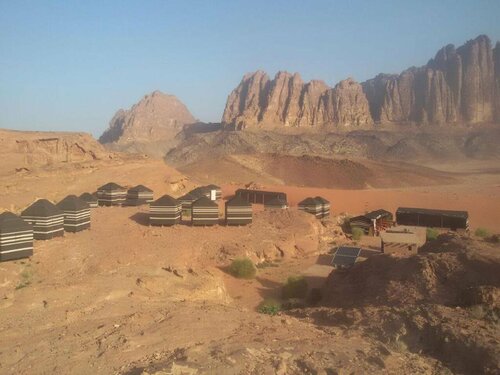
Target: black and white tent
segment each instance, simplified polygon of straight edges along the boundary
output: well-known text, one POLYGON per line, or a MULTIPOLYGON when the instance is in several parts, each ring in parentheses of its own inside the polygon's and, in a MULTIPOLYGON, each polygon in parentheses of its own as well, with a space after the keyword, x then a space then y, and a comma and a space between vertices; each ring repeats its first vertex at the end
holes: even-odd
POLYGON ((323 205, 321 201, 317 200, 314 198, 309 197, 298 203, 298 209, 304 211, 313 215, 317 218, 322 218, 323 216, 323 205))
POLYGON ((289 207, 287 201, 281 198, 277 197, 274 198, 269 200, 264 203, 264 207, 267 209, 286 209, 289 207))
POLYGON ((193 194, 189 193, 186 194, 177 199, 182 205, 182 209, 185 210, 190 210, 193 203, 195 201, 200 197, 196 198, 193 194))
POLYGON ((321 203, 322 207, 322 218, 327 217, 330 215, 330 202, 324 198, 319 196, 317 196, 313 199, 316 201, 321 203))
POLYGON ((160 198, 150 203, 149 215, 150 225, 173 225, 179 223, 181 219, 182 206, 181 202, 174 198, 168 195, 165 195, 160 198))
POLYGON ((129 206, 137 206, 150 203, 154 200, 153 195, 153 190, 143 185, 137 185, 127 191, 126 200, 125 204, 129 206))
POLYGON ((236 196, 229 200, 225 204, 225 216, 227 225, 244 225, 248 224, 252 222, 252 214, 253 216, 252 204, 247 201, 240 196, 236 196))
POLYGON ((88 204, 90 208, 94 208, 98 207, 98 200, 96 195, 87 192, 80 195, 79 198, 84 201, 88 204))
POLYGON ((115 183, 111 182, 98 188, 97 193, 98 201, 100 206, 121 206, 125 202, 126 198, 127 192, 125 188, 115 183))
POLYGON ((60 210, 64 212, 64 227, 65 231, 70 232, 77 232, 85 230, 90 228, 91 223, 90 208, 89 204, 81 199, 74 195, 69 195, 58 203, 57 206, 60 210))
POLYGON ((3 212, 0 216, 0 261, 6 261, 29 257, 33 255, 33 227, 28 223, 18 216, 10 212, 3 212))
POLYGON ((45 199, 39 199, 27 208, 21 213, 21 216, 24 220, 33 225, 34 239, 41 240, 45 240, 64 235, 64 213, 52 203, 45 199))
POLYGON ((192 225, 203 226, 213 225, 218 224, 219 218, 218 205, 211 200, 207 197, 204 196, 193 202, 191 210, 191 221, 192 225))
POLYGON ((193 196, 197 199, 201 198, 202 197, 206 197, 210 199, 211 194, 210 189, 205 186, 200 186, 190 191, 189 194, 193 196))

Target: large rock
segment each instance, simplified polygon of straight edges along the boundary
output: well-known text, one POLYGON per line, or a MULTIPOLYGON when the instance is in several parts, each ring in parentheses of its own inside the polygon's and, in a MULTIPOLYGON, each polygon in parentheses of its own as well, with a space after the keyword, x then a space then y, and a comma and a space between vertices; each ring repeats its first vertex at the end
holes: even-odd
POLYGON ((181 130, 184 125, 195 123, 196 121, 184 104, 178 100, 175 96, 166 94, 159 91, 155 91, 142 99, 128 110, 119 109, 111 121, 109 127, 102 135, 99 139, 102 144, 113 143, 124 146, 134 143, 145 144, 152 142, 169 141, 181 130))
POLYGON ((495 89, 495 73, 494 52, 491 47, 491 42, 487 36, 482 35, 456 49, 452 44, 441 49, 424 67, 408 69, 399 75, 391 75, 381 74, 363 83, 363 88, 370 104, 371 115, 375 121, 383 123, 391 123, 447 124, 460 123, 474 124, 495 121, 495 101, 499 91, 495 89))
POLYGON ((311 128, 317 126, 342 127, 353 128, 372 124, 368 103, 362 89, 361 85, 350 79, 341 82, 332 89, 322 81, 314 80, 305 84, 298 73, 278 72, 273 80, 269 80, 268 75, 261 71, 251 74, 245 75, 239 86, 229 96, 222 121, 226 126, 237 129, 241 129, 251 126, 275 126, 311 128))

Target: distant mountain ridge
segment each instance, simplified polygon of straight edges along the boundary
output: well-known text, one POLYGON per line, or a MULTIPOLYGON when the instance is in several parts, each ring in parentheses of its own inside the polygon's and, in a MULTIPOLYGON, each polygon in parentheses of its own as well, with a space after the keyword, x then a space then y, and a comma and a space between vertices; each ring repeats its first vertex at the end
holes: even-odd
POLYGON ((500 121, 500 42, 493 49, 490 39, 483 34, 456 49, 452 44, 444 47, 423 67, 407 69, 399 75, 379 74, 374 78, 360 84, 349 78, 342 81, 332 88, 323 82, 314 80, 305 84, 298 73, 278 72, 272 81, 263 71, 246 74, 239 85, 229 94, 222 120, 224 128, 241 129, 249 127, 296 127, 303 128, 326 127, 337 129, 373 128, 374 124, 409 123, 422 125, 433 124, 474 124, 496 122, 500 121))

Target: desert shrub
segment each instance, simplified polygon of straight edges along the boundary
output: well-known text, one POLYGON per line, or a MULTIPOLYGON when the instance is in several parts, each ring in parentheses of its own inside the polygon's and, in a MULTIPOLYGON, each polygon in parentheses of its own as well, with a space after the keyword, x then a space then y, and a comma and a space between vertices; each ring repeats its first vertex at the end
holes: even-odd
POLYGON ((439 231, 435 229, 431 228, 427 228, 426 233, 426 240, 429 241, 435 240, 437 239, 439 235, 439 231))
POLYGON ((239 259, 235 259, 231 264, 229 268, 229 272, 234 276, 238 278, 250 279, 255 277, 256 273, 256 267, 250 259, 246 258, 241 258, 239 259))
POLYGON ((475 232, 476 237, 485 238, 490 236, 490 234, 488 230, 484 228, 477 228, 475 232))
POLYGON ((31 270, 27 268, 20 273, 21 279, 19 283, 15 288, 16 290, 21 289, 30 285, 31 284, 32 274, 31 270))
POLYGON ((290 276, 287 281, 283 287, 283 298, 287 299, 292 298, 305 298, 307 294, 308 286, 307 282, 303 276, 290 276))
POLYGON ((278 314, 281 310, 281 304, 277 301, 273 299, 266 299, 259 305, 258 310, 260 313, 274 316, 274 315, 278 314))
POLYGON ((356 241, 358 241, 363 237, 364 233, 362 229, 357 227, 353 227, 351 230, 352 234, 352 239, 356 241))

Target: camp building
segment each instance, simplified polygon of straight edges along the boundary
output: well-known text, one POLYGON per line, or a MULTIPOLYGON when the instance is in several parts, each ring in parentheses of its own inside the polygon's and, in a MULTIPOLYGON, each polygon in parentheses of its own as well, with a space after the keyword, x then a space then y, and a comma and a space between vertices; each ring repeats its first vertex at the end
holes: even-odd
POLYGON ((199 199, 190 193, 188 193, 178 198, 178 201, 181 203, 183 211, 184 210, 190 210, 193 202, 199 199))
POLYGON ((33 226, 34 239, 41 240, 45 240, 64 235, 64 213, 52 203, 45 199, 39 199, 27 208, 20 214, 22 218, 33 226))
POLYGON ((143 185, 137 185, 137 186, 130 188, 127 192, 126 198, 125 205, 130 206, 138 206, 150 203, 154 200, 153 195, 153 190, 143 185))
POLYGON ((311 197, 309 197, 305 199, 298 203, 298 209, 311 214, 315 216, 317 218, 322 218, 323 216, 323 207, 322 202, 311 197))
POLYGON ((98 207, 98 200, 96 195, 95 195, 87 192, 80 195, 79 198, 84 201, 88 204, 90 208, 94 208, 98 207))
POLYGON ((275 197, 275 198, 267 200, 265 204, 264 202, 264 207, 267 209, 286 209, 289 207, 287 201, 281 198, 277 197, 275 197))
POLYGON ((396 212, 396 221, 398 225, 404 225, 417 226, 448 229, 456 231, 457 230, 465 231, 469 229, 468 215, 467 211, 438 210, 432 209, 415 208, 399 207, 396 212))
POLYGON ((167 225, 173 225, 179 223, 181 219, 182 205, 180 201, 168 195, 165 195, 160 198, 150 203, 149 214, 149 221, 151 225, 156 225, 160 226, 167 225))
POLYGON ((74 195, 69 195, 59 202, 57 206, 64 214, 64 230, 67 232, 77 232, 85 230, 90 228, 91 222, 90 207, 87 202, 86 202, 74 195))
POLYGON ((126 201, 127 190, 123 187, 115 183, 111 182, 98 188, 97 193, 98 201, 100 206, 120 206, 126 201))
POLYGON ((240 196, 246 200, 250 203, 259 204, 265 204, 269 201, 277 198, 285 202, 287 201, 286 193, 280 192, 274 192, 258 190, 246 189, 237 189, 235 193, 236 196, 240 196))
POLYGON ((29 257, 33 255, 33 227, 28 223, 18 216, 10 212, 3 212, 0 216, 0 261, 6 261, 29 257))
POLYGON ((227 225, 243 225, 250 224, 252 221, 253 212, 252 209, 252 204, 248 202, 240 196, 236 196, 228 200, 225 204, 225 216, 227 225))
POLYGON ((209 197, 212 201, 219 200, 222 198, 222 192, 221 187, 213 184, 211 184, 204 187, 210 192, 210 196, 209 197))
POLYGON ((387 229, 393 225, 393 216, 391 212, 381 209, 364 214, 354 217, 350 219, 350 224, 351 228, 360 228, 367 235, 375 236, 379 234, 383 230, 387 229))
POLYGON ((191 211, 191 221, 192 225, 201 226, 218 224, 219 218, 218 205, 207 197, 204 196, 198 199, 192 204, 191 211))
POLYGON ((313 199, 321 203, 322 209, 322 218, 327 217, 330 215, 330 202, 326 199, 322 197, 318 196, 317 196, 313 199))
POLYGON ((407 256, 408 255, 414 255, 418 253, 418 249, 425 243, 425 233, 419 233, 417 228, 417 230, 413 230, 403 227, 394 227, 380 233, 381 241, 381 249, 382 253, 407 256))

